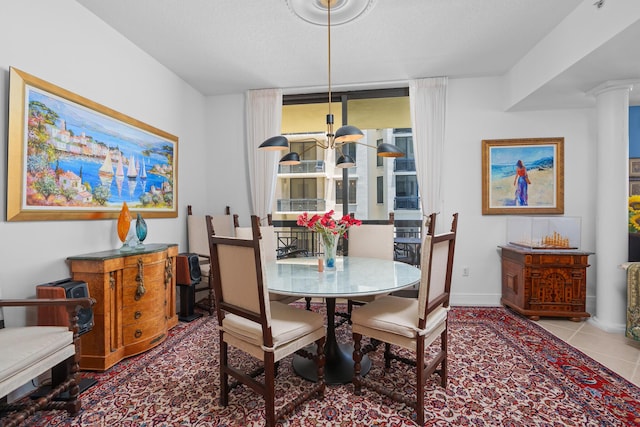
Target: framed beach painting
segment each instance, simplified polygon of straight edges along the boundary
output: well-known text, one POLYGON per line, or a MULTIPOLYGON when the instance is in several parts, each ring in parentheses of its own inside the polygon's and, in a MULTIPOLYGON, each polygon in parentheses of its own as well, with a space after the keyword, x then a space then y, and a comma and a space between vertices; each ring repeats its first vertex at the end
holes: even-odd
POLYGON ((7 198, 7 221, 104 219, 117 217, 125 201, 130 209, 146 218, 177 217, 177 137, 94 102, 12 67, 10 73, 7 198))
POLYGON ((547 138, 482 140, 482 214, 564 214, 564 137, 547 138))

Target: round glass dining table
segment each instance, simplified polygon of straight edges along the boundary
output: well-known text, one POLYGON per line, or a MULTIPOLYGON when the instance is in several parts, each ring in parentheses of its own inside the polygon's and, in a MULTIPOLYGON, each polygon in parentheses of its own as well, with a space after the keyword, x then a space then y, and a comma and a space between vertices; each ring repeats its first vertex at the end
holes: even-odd
MULTIPOLYGON (((326 360, 324 373, 326 384, 343 384, 351 382, 353 374, 352 343, 338 343, 335 334, 335 312, 336 298, 347 299, 389 293, 406 288, 418 283, 420 279, 420 270, 411 265, 395 261, 371 258, 351 257, 338 257, 336 270, 318 271, 318 258, 293 258, 267 262, 265 268, 268 290, 274 294, 325 299, 327 314, 327 333, 325 347, 326 360)), ((297 374, 312 381, 317 381, 316 368, 312 360, 294 356, 293 366, 297 374)), ((361 371, 363 375, 368 372, 371 362, 366 356, 361 363, 361 371)))

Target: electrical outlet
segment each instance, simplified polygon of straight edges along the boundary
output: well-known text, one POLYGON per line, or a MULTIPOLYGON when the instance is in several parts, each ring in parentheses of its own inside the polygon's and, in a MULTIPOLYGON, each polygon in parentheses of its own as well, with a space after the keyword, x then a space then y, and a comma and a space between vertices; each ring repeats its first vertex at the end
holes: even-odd
POLYGON ((470 270, 468 266, 467 266, 463 267, 463 269, 462 276, 467 277, 469 276, 470 272, 470 270))

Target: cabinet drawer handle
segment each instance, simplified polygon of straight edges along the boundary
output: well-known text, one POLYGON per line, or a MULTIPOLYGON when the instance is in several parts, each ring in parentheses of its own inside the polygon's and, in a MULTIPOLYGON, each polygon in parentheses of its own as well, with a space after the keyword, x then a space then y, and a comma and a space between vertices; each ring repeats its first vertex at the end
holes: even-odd
POLYGON ((135 338, 140 338, 142 335, 142 331, 138 329, 138 331, 137 329, 134 335, 135 335, 135 338))
POLYGON ((134 299, 138 302, 146 292, 144 284, 144 264, 142 258, 138 258, 138 273, 136 277, 137 286, 135 295, 134 299))
POLYGON ((134 315, 134 319, 139 319, 142 315, 143 314, 139 311, 136 311, 134 315))

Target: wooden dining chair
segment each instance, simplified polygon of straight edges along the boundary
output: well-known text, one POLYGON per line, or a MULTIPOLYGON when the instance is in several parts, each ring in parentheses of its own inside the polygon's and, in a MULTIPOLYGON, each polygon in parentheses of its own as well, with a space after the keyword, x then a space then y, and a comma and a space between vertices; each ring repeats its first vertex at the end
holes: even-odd
MULTIPOLYGON (((187 205, 187 228, 188 252, 198 255, 201 273, 201 286, 195 288, 196 293, 207 291, 207 296, 199 301, 195 304, 200 308, 208 311, 211 316, 214 312, 214 298, 210 270, 210 263, 209 246, 205 219, 205 215, 195 215, 191 205, 187 205)), ((225 214, 212 216, 214 225, 220 235, 233 236, 235 231, 234 224, 234 216, 231 215, 229 205, 225 209, 225 214)))
POLYGON ((260 244, 261 238, 258 216, 252 216, 252 239, 246 239, 217 236, 210 215, 206 219, 212 269, 217 273, 213 275, 215 303, 219 326, 220 344, 220 404, 227 407, 230 389, 236 385, 229 383, 229 376, 263 396, 265 403, 266 426, 275 426, 277 420, 294 411, 296 407, 313 396, 324 397, 325 384, 324 377, 324 346, 326 333, 323 316, 317 313, 295 308, 277 301, 269 301, 264 266, 265 258, 260 244), (287 396, 288 403, 277 412, 275 406, 275 382, 277 362, 294 353, 315 361, 318 380, 298 396, 292 397, 287 396), (262 361, 261 370, 246 374, 228 358, 229 345, 262 361), (315 353, 307 352, 304 347, 316 343, 315 353), (259 382, 255 377, 264 372, 264 382, 259 382))
POLYGON ((428 219, 427 234, 423 240, 421 266, 421 276, 418 299, 393 296, 384 296, 353 311, 351 318, 354 344, 354 371, 353 382, 355 395, 360 395, 363 387, 374 390, 394 400, 407 404, 416 411, 418 425, 424 425, 424 406, 425 386, 427 378, 434 373, 439 373, 441 386, 447 388, 447 320, 458 216, 454 213, 450 232, 434 235, 436 214, 431 214, 428 219), (386 369, 390 369, 392 360, 414 366, 416 370, 416 394, 413 399, 403 391, 391 390, 371 379, 360 375, 363 355, 376 350, 381 342, 385 344, 384 356, 386 369), (426 350, 439 336, 440 348, 437 354, 433 356, 425 363, 426 350), (393 345, 413 352, 415 358, 411 359, 392 352, 393 345), (365 346, 361 343, 363 335, 370 338, 370 343, 365 346))

